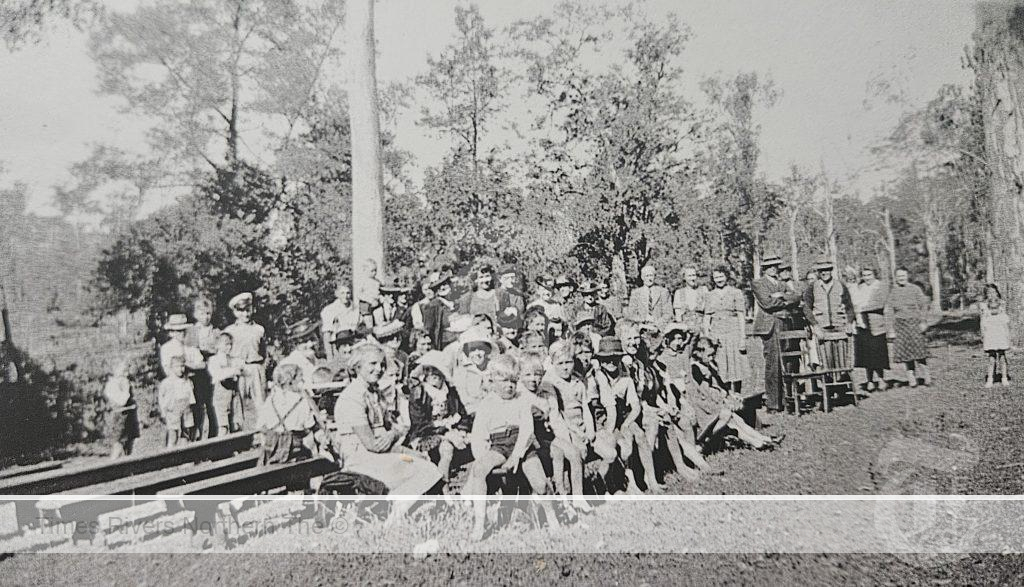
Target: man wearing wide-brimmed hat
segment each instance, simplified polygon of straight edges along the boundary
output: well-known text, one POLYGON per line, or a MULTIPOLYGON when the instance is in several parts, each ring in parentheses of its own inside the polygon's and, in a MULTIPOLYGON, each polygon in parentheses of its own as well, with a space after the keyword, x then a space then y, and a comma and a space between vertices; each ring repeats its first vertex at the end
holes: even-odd
POLYGON ((762 338, 765 367, 765 406, 770 411, 781 411, 785 408, 783 397, 780 334, 784 327, 784 321, 789 312, 798 308, 800 300, 800 295, 790 290, 778 278, 778 268, 784 262, 776 255, 767 255, 761 259, 761 269, 762 277, 752 282, 752 289, 759 310, 754 325, 754 334, 762 338))

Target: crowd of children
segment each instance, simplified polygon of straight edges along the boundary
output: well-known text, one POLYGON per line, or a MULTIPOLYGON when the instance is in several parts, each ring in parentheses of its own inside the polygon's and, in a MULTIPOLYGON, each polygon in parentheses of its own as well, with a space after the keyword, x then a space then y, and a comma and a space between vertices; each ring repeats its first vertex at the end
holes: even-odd
MULTIPOLYGON (((347 283, 338 286, 335 300, 321 311, 319 322, 304 321, 289 328, 281 353, 268 353, 264 328, 252 322, 254 296, 243 292, 228 302, 235 321, 221 332, 211 325, 212 306, 206 299, 195 302, 195 325, 180 313, 166 320, 168 338, 159 351, 165 377, 158 387, 159 411, 169 445, 206 437, 253 427, 263 432, 264 451, 272 462, 307 457, 330 445, 343 471, 370 477, 389 492, 408 495, 457 490, 473 495, 485 494, 496 480, 519 474, 534 493, 556 492, 576 511, 590 511, 585 495, 609 492, 662 492, 671 473, 692 482, 711 469, 703 455, 728 435, 736 445, 770 451, 783 440, 760 432, 749 417, 737 362, 746 360, 741 295, 727 288, 724 268, 712 272, 718 288, 706 289, 691 270, 673 300, 645 268, 643 284, 624 306, 605 285, 544 276, 536 279, 533 298, 520 289, 521 277, 515 268, 484 266, 472 274, 473 290, 452 301, 452 273, 440 270, 425 277, 414 302, 411 288, 378 283, 374 266, 364 267, 370 285, 354 293, 347 283), (721 370, 724 343, 730 367, 721 370)), ((997 288, 991 287, 981 320, 985 349, 990 354, 989 385, 1001 367, 1003 384, 1008 381, 1005 352, 1009 345, 1008 324, 997 288)), ((119 365, 105 393, 120 418, 119 444, 128 453, 137 429, 126 365, 119 365)), ((479 514, 473 534, 483 535, 483 514, 479 514)), ((819 323, 827 315, 813 308, 813 292, 807 295, 819 323)))

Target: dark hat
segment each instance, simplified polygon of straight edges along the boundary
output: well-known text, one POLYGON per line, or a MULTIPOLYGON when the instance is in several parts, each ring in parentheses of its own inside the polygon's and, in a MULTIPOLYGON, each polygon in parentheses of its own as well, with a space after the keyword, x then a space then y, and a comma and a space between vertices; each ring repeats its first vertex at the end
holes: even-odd
POLYGON ((787 270, 792 270, 792 263, 789 261, 782 261, 779 265, 779 269, 780 271, 787 270))
POLYGON ((580 328, 586 325, 594 323, 595 318, 592 312, 587 311, 583 311, 578 313, 575 317, 574 322, 574 329, 578 330, 580 328))
POLYGON ((445 270, 440 273, 433 278, 430 282, 428 286, 431 289, 435 290, 445 284, 450 282, 452 278, 452 274, 449 270, 445 270))
POLYGON ((521 317, 517 314, 507 314, 503 312, 498 314, 497 319, 498 326, 502 328, 506 328, 518 330, 522 329, 523 322, 521 317))
POLYGON ((228 306, 234 310, 246 310, 250 309, 253 303, 253 294, 249 292, 245 292, 237 295, 230 299, 228 306))
POLYGON ((509 274, 514 274, 518 276, 518 271, 515 265, 510 264, 506 264, 499 267, 499 268, 496 274, 499 276, 509 274))
POLYGON ((487 263, 481 265, 476 269, 475 274, 478 278, 482 274, 494 274, 493 266, 487 263))
POLYGON ((666 339, 670 337, 677 332, 690 333, 691 329, 686 325, 682 323, 678 322, 673 322, 666 325, 664 334, 666 339))
POLYGON ((313 335, 319 330, 319 322, 313 321, 309 319, 303 319, 298 322, 287 327, 287 336, 289 341, 295 343, 301 342, 313 335))
POLYGON ((383 341, 401 334, 404 328, 404 323, 397 320, 384 324, 373 327, 373 336, 379 341, 383 341))
POLYGON ((350 329, 344 329, 333 332, 333 341, 345 344, 352 344, 357 338, 357 331, 350 329))
POLYGON ((554 289, 556 285, 554 278, 547 274, 542 274, 535 279, 535 283, 550 290, 554 289))
POLYGON ((764 256, 761 260, 760 264, 761 268, 765 268, 773 266, 777 267, 783 263, 781 259, 778 255, 770 254, 764 256))
POLYGON ((814 271, 834 270, 834 265, 830 259, 823 257, 817 259, 813 267, 814 271))
POLYGON ((583 295, 596 293, 600 288, 599 284, 592 280, 585 280, 579 287, 578 292, 583 295))
POLYGON ((411 288, 403 286, 400 282, 398 278, 395 278, 391 285, 382 285, 379 290, 381 294, 390 295, 401 295, 410 293, 411 288))
POLYGON ((617 337, 606 336, 601 338, 597 351, 594 354, 595 357, 600 358, 605 357, 609 358, 622 356, 624 353, 621 342, 617 337))
POLYGON ((572 286, 570 287, 576 288, 578 285, 574 280, 565 274, 561 274, 556 278, 555 283, 555 287, 572 286))

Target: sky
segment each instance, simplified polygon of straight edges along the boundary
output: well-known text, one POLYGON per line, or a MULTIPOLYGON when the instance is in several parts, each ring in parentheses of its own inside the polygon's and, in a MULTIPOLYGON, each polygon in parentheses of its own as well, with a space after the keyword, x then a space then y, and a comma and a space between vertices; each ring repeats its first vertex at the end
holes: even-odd
MULTIPOLYGON (((654 17, 673 12, 692 29, 691 41, 680 59, 690 84, 708 75, 733 75, 744 70, 770 76, 782 95, 773 108, 761 113, 761 169, 771 181, 785 177, 791 164, 847 180, 850 189, 867 197, 886 176, 874 170, 870 148, 886 138, 904 109, 925 104, 944 83, 969 84, 970 76, 960 61, 974 27, 974 3, 948 0, 772 0, 649 0, 642 5, 654 17), (880 77, 896 80, 908 98, 906 106, 870 99, 869 83, 880 77)), ((132 152, 145 153, 144 133, 150 121, 120 112, 118 99, 97 94, 96 71, 86 51, 86 35, 59 24, 39 43, 10 54, 0 45, 0 160, 7 173, 0 176, 0 188, 16 181, 28 184, 30 211, 51 214, 53 186, 68 181, 67 168, 90 153, 92 143, 110 144, 132 152)), ((440 52, 454 36, 454 6, 467 3, 459 0, 377 0, 378 83, 407 82, 426 69, 426 56, 440 52)), ((395 130, 399 146, 412 152, 417 162, 410 175, 419 182, 423 168, 437 162, 443 152, 437 137, 417 125, 418 107, 400 115, 395 130)), ((551 2, 535 0, 481 0, 477 3, 489 25, 499 28, 517 20, 547 13, 551 2)), ((168 196, 159 194, 146 208, 159 207, 168 196)), ((130 8, 138 0, 117 0, 117 9, 130 8)))

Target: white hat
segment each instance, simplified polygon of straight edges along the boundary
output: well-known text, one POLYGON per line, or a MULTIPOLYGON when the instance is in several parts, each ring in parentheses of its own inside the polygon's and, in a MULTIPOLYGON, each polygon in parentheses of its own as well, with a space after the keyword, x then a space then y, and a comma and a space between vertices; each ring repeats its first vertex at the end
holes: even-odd
POLYGON ((245 310, 251 308, 253 301, 253 294, 250 292, 245 292, 237 295, 230 299, 228 304, 229 308, 237 310, 245 310))
POLYGON ((164 326, 164 330, 169 331, 183 331, 187 329, 188 325, 187 317, 183 314, 173 314, 168 317, 169 318, 164 326))

